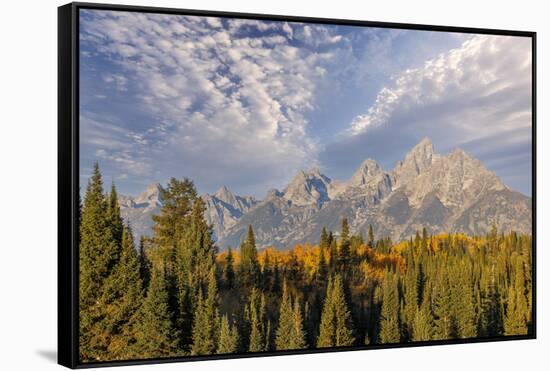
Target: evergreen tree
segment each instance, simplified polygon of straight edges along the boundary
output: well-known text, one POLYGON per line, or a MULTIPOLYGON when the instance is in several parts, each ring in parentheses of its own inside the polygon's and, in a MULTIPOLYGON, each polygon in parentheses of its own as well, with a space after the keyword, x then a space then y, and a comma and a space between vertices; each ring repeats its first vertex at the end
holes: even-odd
POLYGON ((272 279, 271 291, 274 293, 278 293, 280 290, 280 279, 279 266, 278 262, 274 262, 273 266, 272 279))
POLYGON ((261 274, 260 287, 267 290, 271 287, 272 277, 272 271, 270 255, 269 250, 265 250, 267 251, 264 251, 264 260, 263 264, 261 268, 261 274))
POLYGON ((444 271, 440 273, 440 277, 434 290, 434 306, 433 310, 435 319, 434 338, 436 340, 442 340, 454 338, 454 330, 453 305, 448 276, 448 272, 444 271))
POLYGON ((266 351, 268 347, 266 340, 268 337, 266 325, 267 325, 265 295, 261 293, 257 288, 252 288, 250 295, 250 300, 246 309, 246 314, 250 331, 249 335, 248 348, 248 352, 257 352, 266 351))
POLYGON ((220 332, 218 326, 220 322, 218 308, 218 295, 215 268, 213 266, 210 271, 207 294, 206 298, 203 298, 202 289, 199 290, 197 303, 195 311, 192 333, 192 338, 193 342, 191 348, 191 355, 204 355, 213 354, 217 351, 218 335, 220 332))
POLYGON ((432 339, 434 326, 435 326, 430 306, 430 300, 427 295, 424 299, 420 308, 415 314, 413 322, 412 334, 411 341, 428 341, 432 339))
POLYGON ((173 323, 179 330, 180 338, 180 347, 187 351, 191 341, 191 328, 193 320, 193 309, 196 305, 197 281, 205 282, 204 276, 208 274, 209 268, 201 267, 200 274, 194 275, 197 271, 195 260, 200 245, 209 245, 209 241, 203 238, 200 222, 205 224, 204 220, 200 221, 201 202, 197 202, 197 193, 192 181, 188 179, 179 180, 171 178, 166 187, 160 187, 160 198, 162 202, 162 207, 158 215, 153 215, 153 237, 151 241, 154 253, 153 264, 163 264, 167 288, 169 295, 169 305, 173 323))
POLYGON ((421 246, 422 250, 423 250, 427 249, 428 243, 428 235, 427 230, 425 227, 422 229, 422 233, 421 246))
POLYGON ((325 258, 324 250, 321 246, 320 248, 319 255, 319 260, 316 271, 315 276, 315 280, 317 284, 320 288, 324 287, 327 277, 328 269, 325 258))
POLYGON ((350 233, 348 219, 344 217, 342 220, 342 224, 340 238, 339 254, 339 258, 340 268, 343 269, 348 265, 350 258, 351 248, 350 233))
POLYGON ((293 317, 293 323, 291 335, 289 345, 290 343, 290 349, 304 349, 307 347, 306 342, 306 335, 304 329, 303 318, 301 309, 299 301, 296 299, 294 300, 293 317))
POLYGON ((131 228, 127 225, 122 232, 122 251, 120 259, 115 267, 113 272, 107 279, 100 299, 99 304, 105 311, 107 315, 103 319, 98 325, 103 328, 109 339, 108 351, 113 359, 128 359, 128 347, 135 342, 135 337, 131 325, 131 318, 137 311, 141 305, 143 299, 142 284, 139 272, 139 265, 131 228))
POLYGON ((456 273, 454 278, 455 284, 452 291, 453 295, 452 301, 455 314, 456 336, 459 338, 473 338, 477 336, 477 325, 475 304, 474 299, 475 291, 471 277, 471 273, 470 268, 457 262, 455 266, 456 273))
POLYGON ((207 223, 204 216, 206 206, 201 198, 197 198, 193 205, 191 213, 188 218, 187 225, 182 234, 182 238, 178 242, 176 253, 176 267, 175 271, 176 275, 178 288, 181 292, 189 288, 193 289, 195 294, 201 289, 205 289, 210 279, 209 275, 212 268, 215 264, 215 259, 217 252, 212 236, 212 228, 207 223))
POLYGON ((410 265, 407 269, 404 282, 404 300, 403 317, 404 321, 403 325, 407 339, 412 339, 413 324, 418 308, 418 283, 417 268, 415 267, 412 255, 409 255, 410 265))
POLYGON ((139 311, 135 320, 135 331, 136 340, 134 353, 140 358, 153 358, 174 356, 181 353, 178 349, 178 330, 172 325, 172 313, 170 313, 169 296, 165 270, 162 266, 153 267, 150 284, 147 291, 147 295, 139 311))
POLYGON ((197 305, 199 292, 204 292, 212 280, 211 273, 215 266, 215 258, 217 251, 212 238, 212 229, 206 222, 204 216, 205 206, 202 198, 197 198, 194 203, 191 212, 187 217, 186 228, 181 231, 181 236, 175 251, 175 265, 173 270, 175 277, 175 298, 176 302, 175 321, 182 334, 181 342, 185 348, 191 341, 193 318, 197 305))
POLYGON ((245 287, 253 287, 257 285, 259 276, 259 267, 257 257, 257 251, 255 241, 254 233, 251 225, 249 225, 246 239, 242 242, 241 247, 241 253, 240 276, 242 283, 245 287))
POLYGON ((122 240, 123 228, 123 223, 120 212, 120 208, 118 200, 118 196, 114 182, 113 182, 111 186, 111 191, 109 195, 108 204, 108 212, 109 224, 112 231, 112 235, 116 243, 120 244, 122 240))
POLYGON ((147 255, 145 244, 147 243, 144 236, 140 236, 139 246, 138 259, 140 276, 143 286, 145 292, 149 284, 151 272, 151 263, 147 255))
POLYGON ((305 332, 303 328, 303 318, 298 300, 295 300, 294 305, 286 283, 286 281, 283 286, 283 292, 279 312, 279 324, 276 333, 276 338, 275 343, 277 351, 278 350, 302 349, 306 347, 305 338, 305 332))
POLYGON ((374 248, 375 243, 374 239, 374 235, 373 228, 371 224, 369 224, 368 236, 368 240, 367 244, 369 248, 374 248))
POLYGON ((355 341, 353 334, 353 329, 351 321, 351 315, 346 303, 341 276, 337 275, 328 283, 326 294, 321 320, 319 335, 317 342, 317 347, 326 347, 349 346, 353 345, 355 341))
POLYGON ((225 258, 225 264, 223 268, 222 277, 224 284, 225 282, 225 287, 228 289, 232 289, 234 285, 235 274, 233 265, 234 263, 233 253, 231 247, 228 247, 227 252, 227 254, 225 258))
POLYGON ((527 316, 529 312, 525 295, 525 283, 523 271, 523 262, 518 258, 516 258, 514 269, 515 280, 510 286, 508 294, 508 300, 506 314, 504 321, 504 335, 524 335, 528 333, 527 320, 527 316))
POLYGON ((323 227, 321 232, 320 239, 320 247, 323 251, 324 248, 325 250, 329 248, 330 245, 329 236, 325 227, 323 227))
POLYGON ((399 343, 401 339, 400 333, 399 314, 399 300, 398 285, 396 276, 386 269, 383 281, 382 291, 383 295, 381 317, 380 342, 383 343, 399 343))
POLYGON ((103 326, 99 325, 107 315, 105 308, 98 305, 99 300, 103 294, 105 282, 111 274, 119 259, 121 247, 113 235, 113 230, 111 226, 111 216, 108 203, 103 192, 103 184, 99 166, 95 162, 92 176, 88 184, 83 203, 80 227, 79 263, 79 279, 80 355, 83 360, 95 360, 102 359, 106 355, 108 343, 108 337, 103 326))
MULTIPOLYGON (((483 277, 483 291, 481 295, 481 314, 480 318, 479 331, 482 336, 491 337, 497 336, 503 332, 502 314, 500 290, 496 281, 497 279, 494 264, 485 269, 488 270, 483 277)), ((496 232, 496 228, 494 228, 490 236, 494 235, 496 232)))
POLYGON ((338 258, 337 243, 335 239, 334 238, 330 238, 331 242, 329 253, 330 258, 329 269, 330 274, 332 275, 336 273, 338 262, 338 258))
POLYGON ((220 327, 220 332, 218 345, 217 350, 217 354, 228 354, 237 352, 238 348, 238 344, 239 340, 237 328, 234 326, 229 324, 229 321, 226 314, 221 318, 220 327))
POLYGON ((160 194, 163 204, 159 215, 152 216, 154 223, 153 229, 156 245, 166 248, 166 260, 173 259, 174 252, 176 245, 187 225, 187 217, 192 210, 192 206, 197 197, 197 193, 194 185, 192 181, 186 178, 180 181, 172 177, 166 187, 160 187, 160 194))

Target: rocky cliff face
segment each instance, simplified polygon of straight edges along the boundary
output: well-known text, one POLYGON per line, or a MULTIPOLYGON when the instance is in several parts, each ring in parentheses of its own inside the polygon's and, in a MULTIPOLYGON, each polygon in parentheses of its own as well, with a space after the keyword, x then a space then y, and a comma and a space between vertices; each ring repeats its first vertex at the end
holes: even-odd
MULTIPOLYGON (((270 190, 263 200, 235 195, 224 186, 212 195, 206 194, 202 196, 207 206, 206 219, 212 225, 220 248, 239 245, 249 225, 253 226, 259 246, 271 246, 286 248, 306 241, 317 243, 323 226, 338 232, 342 217, 348 217, 352 233, 367 233, 370 224, 378 236, 390 236, 396 241, 410 236, 425 226, 431 233, 462 231, 471 234, 486 233, 494 223, 502 231, 515 230, 530 233, 532 224, 531 199, 507 188, 495 174, 484 167, 480 161, 459 149, 445 155, 435 153, 431 141, 425 138, 406 154, 405 158, 391 171, 385 171, 372 159, 365 160, 348 181, 335 181, 322 174, 318 168, 299 172, 283 191, 270 190)), ((145 222, 146 216, 158 211, 162 201, 154 195, 159 185, 154 185, 134 199, 121 197, 122 214, 130 219, 135 230, 149 235, 151 223, 145 222)))
POLYGON ((219 237, 224 235, 224 231, 233 226, 237 221, 241 219, 244 214, 250 210, 257 202, 253 197, 243 197, 234 195, 226 186, 222 186, 217 192, 212 195, 206 194, 201 196, 206 204, 206 208, 205 217, 207 221, 213 228, 214 234, 214 238, 218 239, 219 237))

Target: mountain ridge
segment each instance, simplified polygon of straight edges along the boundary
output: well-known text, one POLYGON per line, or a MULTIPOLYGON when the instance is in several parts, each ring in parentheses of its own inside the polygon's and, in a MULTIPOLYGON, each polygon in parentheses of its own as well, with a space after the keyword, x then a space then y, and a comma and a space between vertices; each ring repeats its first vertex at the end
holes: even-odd
MULTIPOLYGON (((372 158, 365 159, 347 181, 333 180, 320 172, 319 168, 299 171, 282 191, 271 189, 261 201, 253 197, 236 195, 223 185, 214 193, 201 195, 206 204, 205 219, 213 226, 214 235, 220 248, 239 245, 249 224, 253 226, 259 247, 272 246, 284 249, 303 242, 318 243, 320 230, 324 226, 334 231, 339 230, 341 219, 347 216, 352 233, 367 233, 370 224, 378 236, 389 236, 395 241, 409 237, 425 226, 432 233, 446 232, 485 233, 494 224, 501 230, 531 231, 531 199, 506 187, 495 173, 487 169, 479 160, 458 148, 444 155, 436 153, 429 137, 418 142, 391 171, 386 171, 372 158)), ((137 234, 149 234, 153 222, 147 223, 145 219, 160 209, 162 202, 154 193, 160 191, 160 185, 154 183, 136 198, 121 196, 121 214, 132 223, 137 234)))

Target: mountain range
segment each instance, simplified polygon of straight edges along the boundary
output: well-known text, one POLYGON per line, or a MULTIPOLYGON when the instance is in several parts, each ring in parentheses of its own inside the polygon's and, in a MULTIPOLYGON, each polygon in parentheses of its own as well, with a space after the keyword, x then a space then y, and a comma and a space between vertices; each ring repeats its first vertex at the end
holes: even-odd
MULTIPOLYGON (((322 226, 338 233, 343 216, 348 218, 352 233, 365 235, 372 224, 376 236, 389 236, 395 241, 407 238, 425 226, 430 233, 453 232, 463 232, 469 234, 484 234, 495 224, 500 231, 514 230, 530 234, 532 226, 531 198, 507 188, 495 173, 487 169, 481 162, 459 148, 445 155, 435 153, 431 140, 425 137, 390 171, 385 171, 374 159, 366 159, 347 181, 332 180, 315 168, 305 171, 299 171, 282 192, 273 188, 261 201, 250 196, 236 196, 224 185, 215 193, 201 195, 206 204, 206 220, 211 224, 219 247, 238 246, 245 235, 249 224, 253 226, 258 247, 272 246, 285 249, 304 242, 318 243, 322 226)), ((162 203, 159 184, 153 184, 137 197, 120 196, 121 215, 130 222, 136 235, 150 235, 152 224, 151 215, 159 212, 162 203)))

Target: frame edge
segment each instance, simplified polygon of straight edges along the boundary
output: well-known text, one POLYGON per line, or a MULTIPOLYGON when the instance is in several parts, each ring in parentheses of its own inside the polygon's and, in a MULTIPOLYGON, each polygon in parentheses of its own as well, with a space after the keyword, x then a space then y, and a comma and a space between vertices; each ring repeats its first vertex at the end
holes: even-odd
POLYGON ((74 201, 78 191, 74 186, 74 127, 73 120, 75 112, 74 99, 74 66, 74 54, 76 50, 74 46, 74 4, 66 4, 58 8, 58 153, 58 286, 57 363, 66 367, 73 368, 77 367, 77 336, 76 319, 78 315, 78 307, 74 295, 77 283, 74 279, 77 267, 74 263, 76 259, 74 246, 75 238, 74 230, 75 220, 78 203, 74 201))

